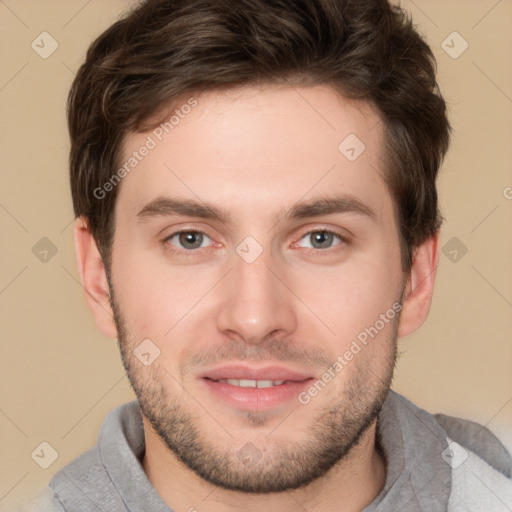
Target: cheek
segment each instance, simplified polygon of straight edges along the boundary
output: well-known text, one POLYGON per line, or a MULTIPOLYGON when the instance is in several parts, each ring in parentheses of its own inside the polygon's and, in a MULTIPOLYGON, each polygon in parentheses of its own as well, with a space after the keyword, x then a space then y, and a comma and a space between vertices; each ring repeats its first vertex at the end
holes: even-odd
POLYGON ((384 273, 385 266, 379 267, 375 266, 370 269, 366 268, 360 272, 351 272, 330 282, 328 291, 323 294, 318 294, 317 303, 322 305, 322 319, 335 334, 322 337, 325 344, 323 348, 333 362, 337 362, 335 385, 332 388, 332 397, 343 393, 351 383, 355 383, 363 389, 377 389, 386 381, 389 369, 392 365, 396 348, 396 327, 400 310, 397 279, 384 273))
MULTIPOLYGON (((375 256, 369 255, 349 262, 336 268, 325 269, 320 267, 309 269, 307 273, 296 272, 294 289, 311 310, 330 330, 325 330, 326 339, 333 339, 336 350, 341 350, 362 332, 376 322, 391 309, 386 318, 388 320, 396 314, 396 303, 400 298, 401 280, 400 262, 396 254, 388 253, 384 248, 375 256)), ((387 332, 387 324, 383 330, 387 332)))
POLYGON ((174 355, 183 348, 179 341, 196 328, 206 319, 198 317, 204 306, 208 301, 204 299, 219 279, 219 270, 205 267, 201 269, 181 265, 173 266, 163 258, 155 258, 150 251, 129 250, 116 252, 112 262, 113 280, 117 301, 132 343, 148 338, 154 341, 162 350, 162 357, 171 351, 174 355))

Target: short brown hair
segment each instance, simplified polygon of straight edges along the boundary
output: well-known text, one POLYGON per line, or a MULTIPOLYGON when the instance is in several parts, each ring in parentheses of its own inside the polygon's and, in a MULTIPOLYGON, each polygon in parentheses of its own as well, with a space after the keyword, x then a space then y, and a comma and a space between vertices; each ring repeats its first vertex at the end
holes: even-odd
POLYGON ((393 199, 400 239, 403 270, 409 271, 414 249, 439 229, 441 222, 437 200, 436 177, 449 143, 450 129, 446 114, 446 106, 437 86, 434 55, 403 10, 382 0, 147 0, 109 28, 92 43, 72 85, 68 100, 68 121, 71 140, 70 166, 71 188, 75 214, 86 218, 107 267, 110 261, 117 187, 100 200, 94 192, 112 177, 118 167, 122 142, 127 132, 148 130, 161 123, 154 117, 171 109, 178 99, 201 91, 262 83, 300 85, 329 85, 346 97, 369 101, 380 114, 385 128, 386 158, 386 180, 393 199))

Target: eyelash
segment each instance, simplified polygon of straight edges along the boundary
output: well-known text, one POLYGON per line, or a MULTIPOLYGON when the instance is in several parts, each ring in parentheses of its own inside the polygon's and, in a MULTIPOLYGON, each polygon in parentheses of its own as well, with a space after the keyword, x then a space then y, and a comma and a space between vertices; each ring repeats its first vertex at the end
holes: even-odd
MULTIPOLYGON (((189 250, 176 248, 169 243, 172 238, 183 233, 188 233, 201 234, 209 238, 210 238, 206 232, 199 229, 184 229, 175 232, 165 237, 162 241, 163 245, 172 253, 179 253, 187 257, 195 257, 199 256, 198 249, 189 250)), ((300 241, 307 236, 316 233, 321 233, 332 234, 340 240, 340 243, 326 249, 306 248, 308 255, 311 251, 328 255, 337 250, 338 246, 348 245, 349 241, 346 237, 335 231, 327 229, 320 229, 316 228, 303 233, 299 240, 300 241)))
POLYGON ((334 251, 340 250, 340 246, 348 244, 348 238, 341 234, 335 231, 327 229, 320 229, 316 228, 303 233, 299 240, 299 241, 311 234, 316 233, 322 233, 329 234, 333 235, 339 239, 340 243, 326 249, 305 248, 309 254, 311 251, 329 254, 334 251))
POLYGON ((184 233, 188 233, 201 234, 209 238, 210 238, 206 232, 198 229, 184 229, 182 230, 176 231, 164 238, 162 242, 170 252, 175 253, 179 253, 184 255, 187 257, 193 257, 197 256, 198 249, 190 250, 176 248, 169 243, 171 239, 177 235, 184 233))

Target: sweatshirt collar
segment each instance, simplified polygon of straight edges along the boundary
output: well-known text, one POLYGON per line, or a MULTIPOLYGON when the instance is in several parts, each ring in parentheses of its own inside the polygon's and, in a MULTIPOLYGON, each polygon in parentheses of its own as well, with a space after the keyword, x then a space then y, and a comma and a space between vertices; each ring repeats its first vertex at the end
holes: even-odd
MULTIPOLYGON (((407 512, 446 512, 451 488, 451 469, 441 456, 447 445, 446 435, 433 416, 393 391, 389 391, 378 419, 378 442, 386 459, 386 476, 385 485, 375 500, 363 512, 382 512, 391 510, 407 512)), ((172 512, 154 488, 145 473, 141 463, 145 449, 145 440, 141 412, 137 401, 132 401, 111 411, 103 423, 99 433, 98 446, 101 459, 112 481, 128 510, 132 512, 172 512)))

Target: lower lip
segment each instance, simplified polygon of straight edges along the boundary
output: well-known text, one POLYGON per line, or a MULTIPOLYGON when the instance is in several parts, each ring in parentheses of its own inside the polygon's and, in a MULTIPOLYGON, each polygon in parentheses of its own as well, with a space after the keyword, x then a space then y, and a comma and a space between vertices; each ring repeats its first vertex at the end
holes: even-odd
POLYGON ((210 391, 225 402, 234 407, 245 410, 268 410, 296 399, 301 392, 312 382, 312 378, 300 382, 292 381, 288 381, 280 385, 266 388, 241 387, 215 381, 204 377, 202 380, 210 391))

